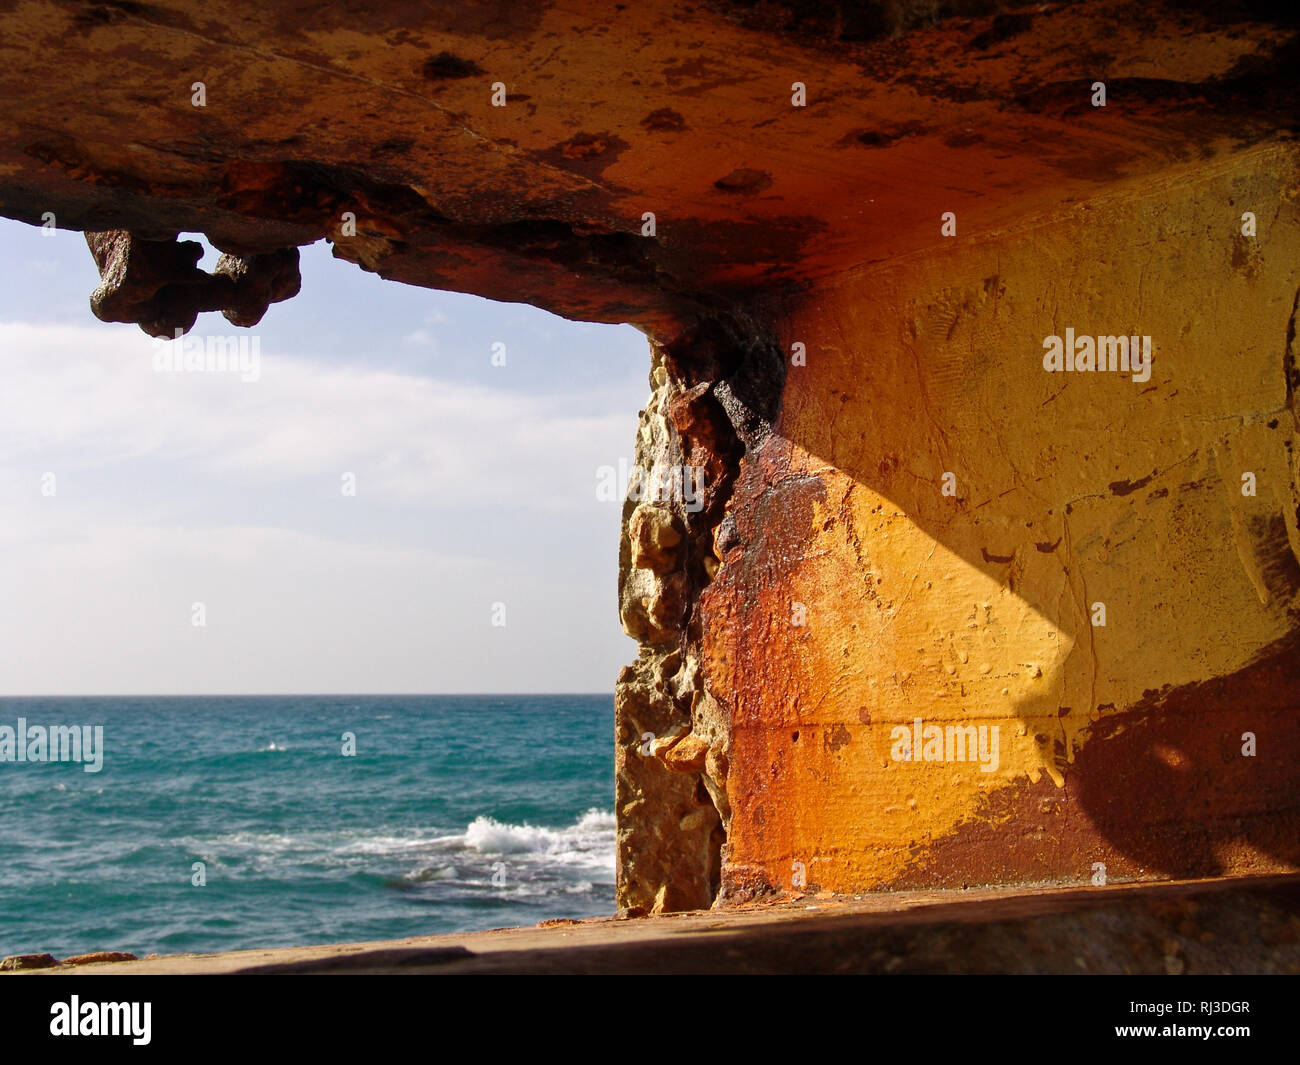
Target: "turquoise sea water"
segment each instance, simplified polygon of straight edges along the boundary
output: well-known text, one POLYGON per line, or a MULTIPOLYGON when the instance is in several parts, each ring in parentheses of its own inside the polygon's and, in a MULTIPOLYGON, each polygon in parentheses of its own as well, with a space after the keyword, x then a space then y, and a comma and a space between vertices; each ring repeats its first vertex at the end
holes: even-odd
POLYGON ((614 911, 613 702, 611 695, 569 696, 313 696, 0 699, 0 725, 103 725, 103 770, 88 774, 81 764, 0 762, 0 954, 47 951, 59 956, 98 949, 169 953, 376 939, 488 928, 614 911), (343 755, 345 732, 355 734, 355 756, 343 755), (195 862, 203 862, 206 885, 195 886, 195 862))

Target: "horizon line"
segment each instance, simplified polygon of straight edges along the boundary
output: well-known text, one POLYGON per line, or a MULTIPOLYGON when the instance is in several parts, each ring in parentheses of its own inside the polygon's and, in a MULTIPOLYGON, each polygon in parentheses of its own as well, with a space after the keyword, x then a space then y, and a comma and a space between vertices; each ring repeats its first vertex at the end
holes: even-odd
POLYGON ((614 695, 613 687, 606 691, 531 692, 527 691, 499 692, 441 692, 419 691, 375 692, 313 692, 309 691, 289 692, 219 692, 185 693, 174 692, 152 693, 135 692, 131 693, 57 694, 0 694, 0 700, 18 699, 129 698, 263 698, 286 697, 390 698, 411 697, 456 697, 473 696, 490 697, 547 696, 562 697, 575 696, 614 695))

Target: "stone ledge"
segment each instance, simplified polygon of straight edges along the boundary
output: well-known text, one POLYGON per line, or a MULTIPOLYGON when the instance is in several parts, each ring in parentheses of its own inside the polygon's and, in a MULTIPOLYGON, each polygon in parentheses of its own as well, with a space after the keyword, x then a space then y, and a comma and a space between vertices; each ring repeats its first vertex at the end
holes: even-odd
POLYGON ((1300 973, 1300 876, 1017 891, 903 892, 848 898, 802 896, 764 905, 632 919, 602 918, 482 932, 377 942, 176 956, 36 971, 40 973, 115 974, 323 973, 560 974, 595 973, 724 973, 1169 974, 1300 973))

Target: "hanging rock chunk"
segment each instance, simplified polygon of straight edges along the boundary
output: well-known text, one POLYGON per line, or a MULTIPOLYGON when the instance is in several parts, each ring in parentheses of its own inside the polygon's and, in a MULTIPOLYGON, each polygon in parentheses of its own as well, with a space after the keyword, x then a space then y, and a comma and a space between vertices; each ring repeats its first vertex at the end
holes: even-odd
POLYGON ((196 266, 204 250, 198 242, 154 241, 140 239, 127 232, 118 230, 86 234, 86 239, 101 274, 101 283, 91 296, 91 309, 97 318, 106 322, 136 323, 152 337, 170 337, 178 327, 184 333, 194 326, 198 312, 221 309, 233 294, 233 282, 228 278, 214 279, 196 266))
POLYGON ((234 325, 251 326, 260 320, 270 303, 290 298, 300 290, 297 248, 285 249, 244 259, 223 254, 213 275, 196 266, 204 251, 198 241, 145 240, 123 230, 86 233, 86 239, 100 272, 101 283, 91 296, 91 310, 100 321, 137 323, 149 336, 169 338, 192 329, 200 312, 221 310, 234 325))
POLYGON ((271 303, 290 299, 300 291, 299 253, 296 247, 253 256, 246 259, 223 253, 215 269, 215 276, 228 277, 234 282, 234 296, 232 302, 223 309, 224 316, 233 324, 241 327, 253 327, 262 319, 271 303))

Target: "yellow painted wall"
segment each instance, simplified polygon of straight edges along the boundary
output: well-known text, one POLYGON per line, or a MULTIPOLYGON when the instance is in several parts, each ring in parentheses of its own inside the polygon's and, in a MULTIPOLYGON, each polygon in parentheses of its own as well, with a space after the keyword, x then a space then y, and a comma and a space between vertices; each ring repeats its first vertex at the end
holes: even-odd
POLYGON ((747 468, 732 504, 746 548, 725 562, 704 598, 707 682, 733 712, 727 864, 734 882, 749 875, 789 889, 803 864, 809 886, 848 892, 911 882, 1089 879, 1098 860, 1112 878, 1175 875, 1202 868, 1248 871, 1295 864, 1285 827, 1252 844, 1252 810, 1280 810, 1290 784, 1300 660, 1273 652, 1293 636, 1300 574, 1292 450, 1298 440, 1283 367, 1300 274, 1296 153, 1276 148, 1114 192, 1007 233, 956 236, 932 253, 857 273, 791 301, 776 317, 784 344, 805 343, 808 365, 789 367, 778 435, 747 468), (1154 359, 1149 382, 1118 373, 1045 373, 1043 339, 1071 327, 1080 335, 1151 335, 1154 359), (907 762, 891 758, 892 727, 924 722, 999 726, 997 771, 969 762, 907 762), (1138 721, 1152 738, 1076 776, 1078 760, 1103 721, 1109 743, 1138 721), (1252 667, 1269 671, 1253 680, 1274 702, 1233 705, 1228 691, 1200 687, 1252 667), (1179 797, 1167 814, 1136 795, 1169 772, 1179 797), (1241 712, 1268 739, 1254 759, 1240 755, 1241 712), (1241 236, 1243 211, 1256 213, 1257 236, 1241 236), (1257 496, 1243 496, 1241 475, 1255 473, 1257 496), (1105 603, 1105 627, 1089 623, 1096 602, 1105 603), (955 474, 956 497, 941 493, 943 474, 955 474), (1205 828, 1184 844, 1187 819, 1205 828))

